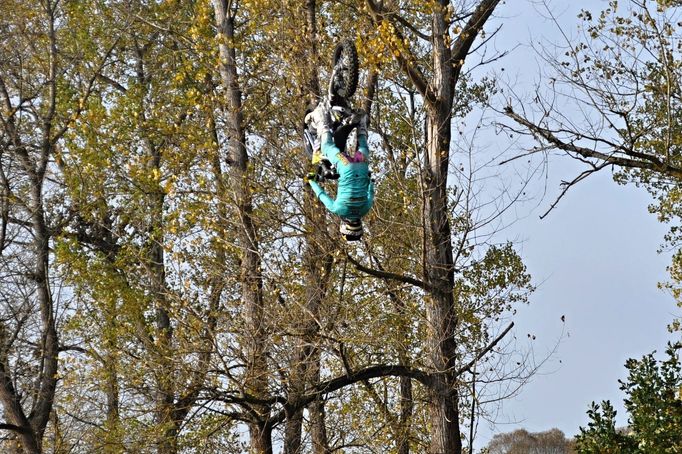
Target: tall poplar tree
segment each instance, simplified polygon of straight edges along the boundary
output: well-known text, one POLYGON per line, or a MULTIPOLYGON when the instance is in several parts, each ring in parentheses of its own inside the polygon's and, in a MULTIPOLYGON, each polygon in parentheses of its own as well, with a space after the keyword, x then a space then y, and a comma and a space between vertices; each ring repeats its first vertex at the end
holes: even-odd
POLYGON ((4 2, 0 28, 3 58, 0 62, 1 131, 0 172, 2 222, 0 240, 2 284, 0 290, 2 297, 0 331, 0 399, 7 421, 2 423, 2 429, 14 434, 13 441, 4 446, 17 452, 36 453, 55 448, 59 443, 54 416, 57 387, 60 376, 59 357, 66 349, 60 340, 60 327, 69 315, 71 299, 61 291, 61 279, 54 265, 53 245, 68 217, 68 211, 58 208, 62 195, 57 183, 59 172, 55 162, 60 156, 60 143, 82 113, 95 85, 96 72, 108 62, 114 38, 97 42, 90 37, 101 34, 102 22, 81 13, 92 9, 92 4, 88 3, 74 7, 57 1, 34 2, 4 2), (49 431, 51 440, 45 441, 49 431))

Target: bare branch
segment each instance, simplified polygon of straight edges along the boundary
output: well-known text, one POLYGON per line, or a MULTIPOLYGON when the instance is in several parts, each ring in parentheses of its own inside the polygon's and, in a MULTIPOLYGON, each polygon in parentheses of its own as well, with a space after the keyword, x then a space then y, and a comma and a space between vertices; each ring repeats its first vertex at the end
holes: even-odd
MULTIPOLYGON (((506 115, 518 123, 524 126, 534 134, 540 137, 556 148, 568 152, 574 153, 585 158, 592 158, 600 160, 607 164, 612 164, 627 168, 647 170, 658 172, 678 180, 682 180, 682 169, 669 164, 653 156, 648 155, 646 160, 638 160, 612 154, 608 154, 592 149, 565 142, 556 136, 554 132, 533 123, 527 120, 514 112, 512 108, 509 106, 504 109, 506 115)), ((614 153, 619 152, 623 153, 623 150, 614 150, 614 153)))
POLYGON ((415 286, 420 288, 428 292, 432 292, 433 288, 428 284, 418 279, 407 276, 384 271, 382 271, 366 267, 358 262, 348 254, 348 259, 358 270, 375 277, 392 280, 415 286))
POLYGON ((453 44, 451 49, 453 66, 453 84, 457 82, 464 62, 476 38, 500 1, 501 0, 482 0, 478 5, 457 39, 453 44))
POLYGON ((467 364, 461 368, 457 370, 456 376, 459 376, 465 372, 469 371, 474 365, 497 345, 509 332, 513 328, 514 324, 512 321, 503 332, 499 335, 487 346, 482 350, 467 364))
POLYGON ((322 382, 316 385, 313 390, 295 402, 291 402, 286 404, 284 409, 277 413, 269 420, 269 424, 273 425, 283 421, 286 417, 287 413, 306 406, 317 399, 338 390, 356 383, 374 378, 393 376, 399 377, 404 376, 412 378, 418 381, 429 388, 432 384, 432 379, 430 374, 413 367, 397 365, 377 365, 367 367, 358 371, 354 372, 322 382))
POLYGON ((62 345, 64 346, 59 346, 58 351, 59 352, 63 352, 72 351, 80 353, 88 354, 92 353, 90 351, 84 348, 74 345, 62 345))
POLYGON ((402 17, 398 15, 393 15, 399 23, 404 26, 417 36, 422 39, 426 41, 431 41, 432 37, 431 35, 428 35, 420 31, 410 23, 402 17))
POLYGON ((561 193, 546 212, 540 216, 540 219, 543 219, 555 208, 571 187, 583 180, 592 174, 597 172, 610 164, 606 163, 603 163, 600 165, 594 167, 583 172, 570 182, 562 182, 563 189, 561 193))
POLYGON ((96 75, 97 79, 103 82, 122 93, 126 93, 128 89, 118 82, 100 73, 96 75))
POLYGON ((31 431, 27 428, 7 423, 0 423, 0 430, 6 430, 15 432, 23 434, 29 434, 31 431))

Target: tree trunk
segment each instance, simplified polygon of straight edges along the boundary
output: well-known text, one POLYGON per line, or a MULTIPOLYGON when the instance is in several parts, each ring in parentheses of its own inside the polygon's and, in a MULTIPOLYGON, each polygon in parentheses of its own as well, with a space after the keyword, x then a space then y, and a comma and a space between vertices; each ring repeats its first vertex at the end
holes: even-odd
POLYGON ((50 237, 47 226, 43 202, 43 186, 47 164, 53 150, 52 131, 57 101, 57 52, 54 3, 47 6, 48 20, 48 35, 50 40, 49 61, 49 85, 48 96, 49 108, 43 120, 41 153, 34 167, 27 158, 24 165, 31 180, 31 203, 35 256, 34 282, 36 283, 43 333, 41 357, 43 361, 43 365, 37 399, 30 416, 31 424, 36 435, 39 448, 52 411, 58 376, 58 337, 55 324, 53 303, 48 272, 49 262, 49 243, 50 237))
POLYGON ((450 2, 446 0, 439 0, 432 13, 432 49, 433 75, 428 87, 426 132, 427 136, 427 152, 425 156, 424 177, 426 188, 425 218, 427 222, 426 261, 426 278, 432 289, 427 306, 427 318, 430 326, 429 343, 432 367, 438 372, 434 375, 433 386, 429 389, 432 427, 432 437, 430 449, 431 454, 462 453, 462 444, 459 424, 458 391, 456 371, 457 349, 455 334, 457 319, 455 313, 454 274, 451 233, 448 211, 447 184, 451 135, 452 111, 455 90, 464 62, 473 43, 500 0, 482 0, 477 4, 464 29, 450 48, 444 37, 449 35, 445 12, 450 2))
MULTIPOLYGON (((105 429, 104 454, 117 454, 122 452, 122 446, 120 430, 119 399, 118 364, 118 346, 114 334, 108 334, 105 340, 106 352, 104 358, 106 406, 106 418, 105 429)), ((105 315, 107 328, 113 333, 115 333, 115 313, 116 305, 114 301, 108 308, 108 313, 105 315)))
POLYGON ((54 311, 48 273, 49 253, 49 236, 45 220, 42 199, 42 174, 41 179, 33 182, 32 194, 33 224, 34 244, 36 255, 36 262, 34 274, 34 280, 37 286, 43 332, 41 357, 43 361, 43 366, 36 404, 32 412, 31 423, 37 439, 37 443, 39 447, 51 413, 57 381, 58 363, 58 342, 54 316, 54 311))
POLYGON ((426 271, 427 281, 433 290, 427 302, 427 318, 430 326, 429 341, 431 366, 438 372, 434 377, 433 386, 430 390, 432 434, 432 443, 430 452, 434 454, 457 453, 461 452, 456 387, 454 373, 456 356, 454 299, 453 295, 454 281, 454 270, 449 219, 447 215, 447 201, 446 184, 449 147, 450 123, 449 111, 441 107, 438 111, 429 111, 428 122, 426 184, 427 188, 425 216, 428 220, 427 229, 426 271))
MULTIPOLYGON (((58 360, 58 338, 55 324, 53 303, 48 272, 49 260, 49 235, 44 211, 42 190, 45 173, 45 165, 52 150, 50 139, 52 112, 43 121, 43 137, 40 154, 35 162, 31 159, 18 136, 13 137, 13 144, 16 148, 16 154, 31 184, 28 206, 31 211, 32 245, 34 257, 33 269, 28 273, 35 286, 41 321, 40 368, 34 391, 34 405, 28 418, 21 405, 18 393, 14 386, 5 349, 4 330, 0 339, 0 396, 6 416, 10 423, 18 427, 19 439, 25 453, 36 453, 41 451, 42 439, 51 414, 57 382, 58 360)), ((54 67, 50 72, 54 75, 54 67)))
MULTIPOLYGON (((305 248, 303 258, 303 264, 305 283, 305 312, 297 330, 301 335, 292 358, 288 387, 288 399, 294 403, 305 391, 307 386, 316 384, 319 380, 320 351, 317 345, 318 320, 321 305, 326 293, 333 263, 333 259, 330 252, 333 246, 325 237, 324 232, 327 221, 326 212, 317 205, 315 196, 310 190, 306 190, 304 195, 305 219, 305 248)), ((306 36, 309 51, 301 56, 301 61, 309 62, 302 88, 306 105, 320 97, 320 86, 316 62, 318 61, 316 22, 316 0, 306 0, 305 7, 306 36)), ((324 404, 320 399, 307 406, 310 416, 312 445, 314 453, 328 453, 328 444, 325 425, 324 404)), ((299 454, 302 450, 303 407, 296 410, 287 418, 285 430, 284 450, 285 454, 299 454)), ((309 164, 308 158, 304 156, 303 168, 307 168, 309 164)))
MULTIPOLYGON (((318 397, 309 407, 311 429, 312 449, 313 454, 329 454, 332 452, 329 447, 325 418, 324 401, 318 397)), ((318 367, 317 381, 319 382, 319 369, 318 367)), ((319 355, 316 362, 319 367, 319 355)))
MULTIPOLYGON (((430 86, 436 101, 427 107, 427 150, 424 169, 426 190, 425 217, 427 221, 426 262, 426 279, 433 290, 427 303, 427 318, 430 326, 429 341, 431 366, 436 370, 432 387, 429 391, 432 433, 430 450, 432 454, 460 453, 462 448, 459 425, 458 401, 454 374, 456 357, 454 294, 454 270, 450 222, 448 215, 447 183, 450 151, 453 89, 452 82, 452 62, 450 48, 445 44, 444 37, 448 32, 443 11, 436 8, 432 16, 432 50, 434 73, 430 86)), ((440 1, 443 7, 449 2, 440 1)))
MULTIPOLYGON (((163 190, 157 183, 149 192, 151 211, 148 215, 148 221, 146 235, 146 248, 148 252, 145 261, 149 289, 155 305, 155 324, 154 343, 149 345, 152 361, 153 373, 156 389, 154 390, 155 420, 159 433, 157 434, 156 447, 158 454, 174 454, 177 450, 177 429, 178 425, 174 419, 176 384, 176 377, 173 356, 173 330, 169 313, 169 305, 166 284, 165 261, 163 243, 163 222, 165 195, 163 190)), ((137 131, 143 140, 148 159, 148 172, 161 174, 161 148, 151 140, 147 132, 142 127, 137 131)), ((137 83, 147 91, 151 79, 147 73, 146 60, 147 49, 135 44, 137 83)), ((139 99, 138 114, 144 124, 146 117, 145 95, 139 99)))
POLYGON ((14 124, 13 116, 6 123, 7 132, 12 145, 15 159, 19 162, 30 184, 30 190, 26 204, 31 214, 30 222, 31 226, 33 263, 27 273, 35 286, 36 299, 40 314, 40 339, 39 350, 40 364, 33 394, 33 406, 28 417, 21 405, 18 391, 14 386, 6 350, 4 329, 0 336, 0 396, 7 419, 17 427, 18 439, 24 452, 33 454, 41 451, 42 440, 52 411, 58 376, 58 339, 48 270, 49 264, 49 245, 50 237, 45 216, 43 197, 43 186, 47 165, 53 149, 52 129, 56 111, 57 69, 57 53, 54 4, 48 3, 45 8, 48 29, 47 36, 49 40, 48 57, 47 92, 45 96, 46 112, 41 119, 39 152, 34 156, 30 155, 14 124))
MULTIPOLYGON (((158 454, 175 454, 177 449, 178 422, 174 420, 176 385, 176 377, 173 356, 173 330, 169 314, 165 282, 164 252, 162 242, 162 226, 164 193, 156 194, 153 208, 150 238, 152 244, 150 253, 152 290, 155 297, 156 306, 156 338, 157 338, 155 355, 156 397, 156 422, 161 432, 157 450, 158 454)), ((155 156, 155 169, 159 168, 158 156, 155 156)), ((158 155, 158 151, 154 154, 158 155)))
MULTIPOLYGON (((246 137, 242 109, 242 96, 238 78, 235 44, 234 21, 234 12, 227 9, 233 5, 225 0, 213 0, 215 17, 219 35, 220 72, 226 93, 227 108, 228 161, 230 168, 229 178, 240 225, 237 235, 237 241, 241 250, 241 271, 240 280, 246 330, 242 339, 247 359, 244 387, 246 392, 256 397, 263 398, 267 396, 268 377, 266 356, 267 334, 264 317, 263 285, 258 244, 252 213, 252 198, 249 186, 248 165, 248 156, 246 148, 246 137)), ((255 454, 268 454, 272 453, 271 428, 268 422, 271 409, 266 405, 252 405, 255 415, 253 422, 249 424, 251 443, 250 451, 255 454)))
POLYGON ((16 452, 22 452, 26 454, 40 454, 40 446, 35 433, 19 402, 18 395, 14 387, 7 358, 7 352, 5 351, 6 333, 4 327, 0 323, 0 402, 2 402, 5 417, 9 423, 17 427, 16 433, 18 442, 16 448, 16 452))
MULTIPOLYGON (((400 379, 400 417, 399 421, 402 432, 398 439, 398 454, 410 454, 410 438, 412 413, 413 413, 412 381, 409 377, 401 376, 400 379)), ((407 362, 401 359, 401 363, 407 362)))
MULTIPOLYGON (((423 164, 425 249, 424 254, 424 274, 430 289, 426 304, 427 319, 429 324, 428 342, 430 362, 435 372, 428 390, 432 437, 429 451, 433 454, 460 454, 462 450, 459 422, 457 379, 454 372, 457 358, 455 302, 454 287, 454 263, 450 223, 448 215, 448 200, 447 187, 454 92, 463 64, 474 41, 500 0, 480 0, 468 18, 467 23, 450 48, 450 23, 446 18, 451 2, 447 0, 439 0, 432 5, 430 34, 431 38, 432 75, 428 81, 424 74, 415 64, 415 60, 408 49, 394 48, 394 54, 400 66, 424 99, 426 110, 426 151, 423 164)), ((382 2, 365 0, 375 22, 396 21, 393 17, 396 13, 385 10, 382 2)), ((402 25, 393 27, 400 42, 405 40, 400 31, 402 25)))

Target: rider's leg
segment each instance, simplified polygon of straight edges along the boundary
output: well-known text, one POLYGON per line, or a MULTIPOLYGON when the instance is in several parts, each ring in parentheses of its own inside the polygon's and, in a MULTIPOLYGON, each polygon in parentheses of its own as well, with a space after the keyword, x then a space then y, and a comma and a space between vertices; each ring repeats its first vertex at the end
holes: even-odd
POLYGON ((366 135, 360 136, 359 134, 358 139, 358 151, 362 153, 366 162, 369 162, 369 157, 370 157, 368 144, 366 135))
POLYGON ((323 142, 321 147, 322 149, 322 158, 318 167, 325 179, 332 180, 340 178, 337 169, 344 164, 339 161, 339 156, 338 149, 336 148, 332 139, 331 143, 327 142, 323 142))
POLYGON ((362 153, 366 161, 369 162, 370 155, 369 154, 369 149, 367 139, 368 134, 367 131, 368 116, 364 111, 360 111, 362 116, 357 128, 358 147, 358 151, 362 153))
POLYGON ((318 164, 324 157, 324 149, 323 144, 325 135, 330 133, 331 129, 331 119, 329 109, 325 101, 323 101, 317 105, 317 107, 305 116, 305 124, 316 132, 316 139, 313 148, 312 164, 318 164))
POLYGON ((336 146, 331 132, 332 126, 331 114, 329 108, 325 102, 321 102, 306 118, 306 122, 311 124, 316 130, 321 149, 322 159, 325 159, 338 169, 339 165, 343 165, 342 156, 340 150, 336 146))
POLYGON ((339 149, 335 144, 333 139, 331 133, 327 132, 322 135, 321 142, 321 148, 324 159, 328 160, 331 164, 338 168, 338 166, 343 164, 341 153, 339 149))

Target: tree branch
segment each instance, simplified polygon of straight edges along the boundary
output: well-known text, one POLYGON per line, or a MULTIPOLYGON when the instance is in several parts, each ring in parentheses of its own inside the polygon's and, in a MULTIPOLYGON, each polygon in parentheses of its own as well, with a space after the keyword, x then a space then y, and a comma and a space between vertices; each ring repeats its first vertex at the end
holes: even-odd
POLYGON ((514 325, 512 321, 503 332, 497 337, 487 346, 474 357, 469 363, 457 370, 456 376, 459 376, 465 372, 469 371, 478 361, 495 347, 508 333, 514 325))
POLYGON ((646 160, 638 160, 615 155, 615 149, 613 154, 608 154, 563 141, 555 135, 555 133, 538 125, 534 124, 514 112, 511 106, 507 106, 504 110, 506 115, 521 125, 525 127, 535 135, 540 137, 556 148, 568 152, 577 154, 585 158, 591 158, 600 160, 609 165, 616 165, 621 167, 654 171, 668 176, 678 180, 682 180, 682 168, 673 166, 653 156, 649 156, 646 160))
POLYGON ((432 37, 431 35, 428 35, 420 31, 414 26, 407 21, 407 20, 402 17, 398 15, 395 15, 396 20, 402 25, 404 26, 420 38, 426 41, 431 41, 432 37))
POLYGON ((335 391, 358 382, 370 379, 391 376, 406 376, 414 379, 426 386, 431 386, 432 380, 430 374, 413 367, 401 365, 379 365, 375 366, 371 366, 349 374, 322 382, 314 387, 315 391, 307 395, 302 399, 307 401, 305 405, 323 394, 328 394, 335 391))
POLYGON ((24 427, 18 426, 13 424, 5 423, 0 423, 0 430, 6 430, 15 432, 23 434, 29 434, 30 430, 24 427))
POLYGON ((413 367, 397 365, 378 365, 369 367, 342 376, 319 383, 311 391, 294 402, 288 402, 284 408, 270 418, 269 423, 271 425, 284 421, 289 413, 304 407, 323 396, 361 381, 377 378, 392 376, 400 377, 404 376, 412 378, 418 381, 429 388, 432 384, 432 378, 429 374, 413 367))
POLYGON ((58 348, 58 352, 62 352, 73 351, 86 354, 90 354, 90 351, 86 349, 79 346, 73 345, 60 345, 58 348))
POLYGON ((99 73, 95 75, 97 79, 103 82, 122 93, 126 93, 128 89, 118 82, 100 73, 99 73))
POLYGON ((571 187, 572 187, 592 174, 597 172, 610 164, 607 163, 603 163, 598 166, 593 166, 593 168, 584 171, 570 182, 562 181, 561 185, 564 187, 561 193, 551 205, 549 209, 543 213, 540 217, 541 221, 543 219, 555 208, 571 187))
POLYGON ((478 5, 465 26, 463 30, 453 44, 451 49, 453 69, 453 86, 457 83, 464 62, 476 38, 500 1, 501 0, 482 0, 478 5))
MULTIPOLYGON (((411 62, 416 61, 416 59, 408 49, 400 49, 389 43, 392 49, 395 53, 395 57, 401 67, 415 87, 428 103, 436 103, 436 95, 429 87, 426 78, 419 68, 415 67, 411 62)), ((373 20, 377 24, 384 20, 391 22, 391 17, 396 16, 384 10, 382 6, 373 0, 366 0, 373 20)), ((394 32, 400 42, 405 42, 405 38, 399 30, 394 26, 394 32)))
POLYGON ((79 104, 72 114, 70 118, 57 132, 50 140, 51 144, 57 143, 73 124, 74 121, 80 117, 86 107, 85 104, 93 92, 96 80, 101 79, 101 72, 105 65, 121 38, 117 37, 105 53, 98 67, 88 81, 86 88, 80 100, 79 104))
POLYGON ((420 288, 428 292, 432 292, 433 288, 428 284, 418 279, 403 275, 369 268, 361 264, 348 254, 348 260, 360 271, 375 277, 392 280, 415 286, 420 288))

